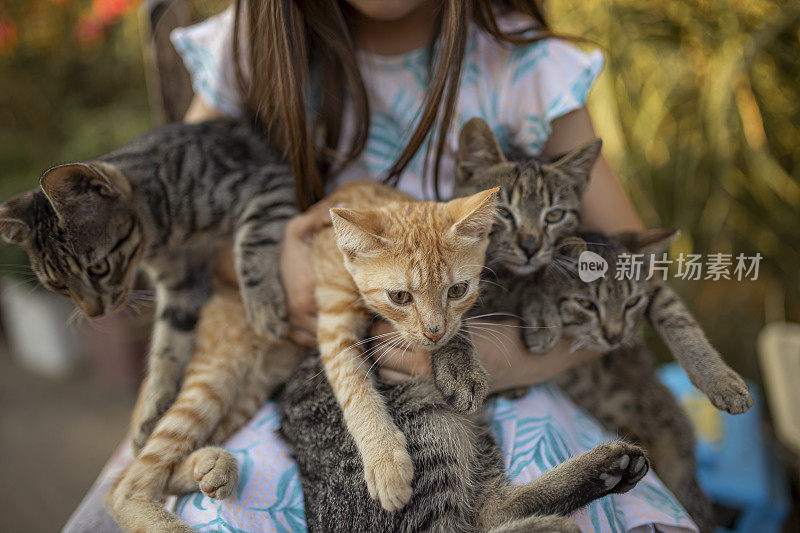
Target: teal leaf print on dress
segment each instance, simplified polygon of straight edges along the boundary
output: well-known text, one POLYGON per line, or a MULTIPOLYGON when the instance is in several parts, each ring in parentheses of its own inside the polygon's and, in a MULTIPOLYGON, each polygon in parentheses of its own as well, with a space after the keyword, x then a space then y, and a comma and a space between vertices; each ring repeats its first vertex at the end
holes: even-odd
POLYGON ((305 531, 307 527, 304 512, 304 503, 301 484, 297 468, 293 466, 282 474, 275 488, 276 492, 275 503, 265 508, 251 508, 251 511, 266 512, 279 531, 305 531))
POLYGON ((521 449, 527 449, 526 453, 516 453, 512 461, 509 476, 515 478, 532 462, 542 471, 547 471, 570 458, 571 452, 564 436, 564 432, 559 423, 551 416, 547 415, 541 417, 519 418, 514 445, 515 452, 521 449))
POLYGON ((649 504, 672 518, 676 523, 689 522, 690 519, 685 511, 670 492, 664 488, 651 483, 640 483, 636 489, 647 500, 649 504))
POLYGON ((538 63, 549 55, 548 47, 546 46, 545 41, 538 41, 529 45, 516 47, 511 53, 509 59, 509 69, 512 71, 511 78, 512 85, 518 83, 522 77, 530 73, 535 68, 538 63))

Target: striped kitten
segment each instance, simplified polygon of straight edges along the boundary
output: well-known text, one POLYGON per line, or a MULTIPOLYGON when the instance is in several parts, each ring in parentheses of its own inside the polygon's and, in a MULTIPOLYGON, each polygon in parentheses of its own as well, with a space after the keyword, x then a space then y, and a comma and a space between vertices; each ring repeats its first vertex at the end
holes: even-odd
MULTIPOLYGON (((199 490, 212 498, 225 499, 235 494, 238 480, 238 463, 231 454, 218 446, 242 426, 292 373, 304 352, 287 341, 270 344, 254 332, 247 319, 240 295, 233 289, 215 288, 214 294, 203 307, 199 319, 194 353, 186 368, 182 385, 174 402, 160 419, 140 453, 121 475, 106 497, 106 507, 124 531, 191 532, 191 528, 163 507, 162 501, 167 494, 182 494, 199 490)), ((146 402, 146 389, 143 385, 133 419, 134 429, 142 415, 141 408, 146 402)))
MULTIPOLYGON (((492 233, 487 263, 495 269, 500 287, 488 283, 480 301, 484 309, 522 315, 527 325, 544 326, 539 329, 525 328, 525 340, 532 352, 543 353, 550 350, 564 333, 579 334, 571 325, 574 315, 562 316, 556 305, 564 278, 556 273, 564 258, 553 261, 554 254, 580 251, 580 247, 560 246, 578 231, 580 202, 592 167, 599 154, 599 140, 573 151, 552 164, 530 158, 508 163, 487 124, 475 118, 462 128, 458 157, 459 174, 455 194, 469 194, 495 184, 504 186, 499 199, 499 216, 492 233)), ((709 523, 709 506, 694 478, 694 452, 692 430, 678 403, 654 375, 652 356, 639 344, 564 374, 558 379, 572 399, 596 416, 608 430, 647 444, 656 470, 704 531, 709 523)), ((698 387, 719 408, 734 413, 746 411, 753 403, 745 382, 724 363, 686 307, 666 284, 653 281, 630 285, 627 316, 635 322, 644 314, 698 387)), ((592 336, 583 340, 604 352, 630 340, 634 327, 620 328, 620 320, 606 326, 607 340, 601 329, 589 327, 592 336)), ((656 232, 628 236, 628 243, 637 250, 666 244, 670 234, 656 232)), ((594 287, 569 277, 578 290, 594 287)), ((599 281, 613 294, 612 278, 599 281)), ((607 292, 599 300, 610 303, 607 292)), ((592 241, 606 237, 592 236, 592 241)))
POLYGON ((401 509, 411 498, 414 469, 405 437, 391 417, 384 400, 368 377, 368 368, 360 346, 375 314, 388 320, 398 331, 384 340, 384 346, 425 348, 431 352, 435 384, 452 407, 461 412, 471 412, 481 406, 487 392, 487 377, 476 356, 474 347, 466 334, 460 332, 461 316, 475 303, 489 232, 494 216, 496 188, 446 203, 418 202, 392 188, 370 181, 347 183, 327 199, 348 207, 331 209, 332 225, 314 237, 314 255, 318 317, 318 338, 322 364, 364 465, 363 473, 370 496, 389 511, 401 509))
MULTIPOLYGON (((590 170, 599 154, 600 143, 596 141, 574 151, 552 164, 542 163, 533 158, 517 163, 508 162, 503 155, 492 132, 483 120, 473 119, 462 128, 458 156, 459 179, 456 193, 468 194, 491 185, 503 186, 498 205, 498 222, 492 232, 488 264, 498 267, 501 288, 490 285, 481 303, 492 308, 499 307, 522 315, 525 322, 536 321, 540 312, 541 288, 533 276, 543 263, 550 264, 558 241, 573 234, 577 228, 581 197, 588 183, 590 170)), ((643 293, 637 307, 649 304, 647 317, 695 384, 717 408, 736 414, 747 410, 753 402, 746 384, 724 361, 707 340, 702 330, 673 291, 663 283, 641 281, 639 290, 643 293)), ((557 322, 539 323, 549 328, 541 330, 528 329, 525 336, 530 350, 539 353, 550 349, 561 336, 557 322)), ((629 251, 650 253, 648 246, 658 247, 669 242, 658 239, 667 235, 657 231, 618 237, 633 247, 629 251)), ((605 344, 604 349, 608 349, 613 342, 605 344)))
POLYGON ((218 120, 199 124, 176 124, 153 130, 116 151, 88 162, 57 166, 42 174, 39 187, 0 204, 0 235, 26 249, 32 268, 43 285, 51 290, 70 296, 89 317, 101 316, 126 304, 137 273, 143 269, 155 285, 157 297, 156 320, 149 357, 148 382, 140 424, 134 433, 134 445, 139 450, 157 421, 173 400, 184 367, 191 356, 198 313, 209 295, 212 263, 219 247, 235 239, 235 261, 247 314, 256 331, 272 339, 280 338, 286 330, 284 297, 278 273, 278 249, 285 222, 295 213, 293 179, 277 152, 270 148, 266 139, 249 125, 229 120, 218 120))
POLYGON ((377 381, 376 389, 393 420, 405 436, 415 469, 413 496, 401 512, 389 513, 371 498, 363 482, 361 452, 355 440, 348 431, 333 391, 323 376, 319 359, 315 357, 304 360, 286 385, 279 401, 282 413, 281 433, 292 447, 302 481, 308 531, 345 532, 520 532, 578 533, 580 528, 564 516, 606 494, 627 492, 643 477, 649 468, 644 452, 636 446, 622 442, 603 444, 554 468, 531 482, 513 486, 504 472, 504 462, 483 412, 470 414, 452 409, 429 381, 417 379, 395 384, 377 381))
MULTIPOLYGON (((544 269, 537 277, 535 303, 529 307, 531 326, 546 328, 526 330, 526 342, 534 353, 547 353, 562 334, 572 337, 579 344, 607 353, 604 357, 563 373, 554 380, 577 404, 592 413, 607 429, 643 445, 648 451, 656 471, 703 532, 714 530, 713 512, 696 479, 695 443, 692 426, 671 392, 656 378, 654 357, 636 337, 637 327, 645 316, 655 326, 675 354, 688 354, 712 350, 701 329, 680 301, 673 297, 665 298, 664 283, 632 279, 616 279, 613 271, 591 283, 584 282, 571 270, 544 269)), ((612 237, 587 233, 566 239, 561 248, 561 264, 574 264, 582 251, 588 250, 601 256, 611 265, 616 265, 620 253, 643 253, 646 257, 661 256, 667 250, 675 231, 656 230, 637 233, 627 233, 612 237)), ((727 366, 715 369, 713 365, 722 364, 721 359, 702 358, 708 369, 694 374, 704 376, 731 374, 730 383, 735 384, 739 378, 727 366)), ((753 403, 748 394, 737 408, 744 411, 753 403)))

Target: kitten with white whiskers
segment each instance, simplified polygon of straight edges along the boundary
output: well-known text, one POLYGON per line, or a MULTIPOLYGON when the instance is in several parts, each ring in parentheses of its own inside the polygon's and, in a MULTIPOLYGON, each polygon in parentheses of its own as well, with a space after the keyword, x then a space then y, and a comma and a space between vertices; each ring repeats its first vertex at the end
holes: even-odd
POLYGON ((735 414, 746 411, 754 402, 743 379, 726 365, 683 303, 667 285, 658 281, 628 283, 613 279, 613 273, 588 284, 579 280, 575 266, 579 252, 587 248, 605 258, 609 265, 616 265, 616 254, 626 252, 663 253, 674 233, 659 231, 610 236, 579 233, 581 201, 601 145, 599 138, 551 162, 531 156, 507 161, 487 123, 473 118, 462 127, 458 149, 456 195, 465 195, 492 185, 500 185, 498 216, 492 231, 486 261, 498 273, 495 281, 507 289, 499 292, 493 284, 483 286, 480 308, 472 312, 500 311, 523 316, 523 325, 536 327, 523 329, 523 338, 532 353, 547 353, 564 335, 573 337, 571 351, 587 347, 610 353, 603 358, 569 370, 556 379, 570 397, 596 417, 607 429, 647 445, 657 471, 704 532, 711 528, 711 509, 695 478, 692 428, 675 399, 655 376, 652 357, 634 336, 635 325, 646 318, 651 323, 698 388, 705 393, 716 407, 735 414))

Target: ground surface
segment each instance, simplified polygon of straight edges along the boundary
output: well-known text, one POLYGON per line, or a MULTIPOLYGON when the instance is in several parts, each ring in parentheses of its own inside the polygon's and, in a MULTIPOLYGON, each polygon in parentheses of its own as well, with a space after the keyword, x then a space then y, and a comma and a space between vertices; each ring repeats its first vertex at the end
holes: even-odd
POLYGON ((0 531, 18 533, 59 531, 92 483, 103 465, 124 436, 133 399, 129 391, 111 389, 86 375, 61 382, 37 376, 20 368, 9 355, 4 347, 0 347, 0 475, 0 497, 5 509, 0 531))

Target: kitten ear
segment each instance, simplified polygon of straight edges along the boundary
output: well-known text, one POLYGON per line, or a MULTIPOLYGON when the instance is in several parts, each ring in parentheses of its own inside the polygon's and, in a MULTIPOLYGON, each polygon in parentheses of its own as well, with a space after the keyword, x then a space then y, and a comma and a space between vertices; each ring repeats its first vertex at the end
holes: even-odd
POLYGON ((557 255, 576 261, 577 261, 581 253, 582 253, 588 249, 587 243, 583 238, 576 236, 568 236, 558 241, 555 247, 557 255))
POLYGON ((625 232, 617 234, 616 237, 624 247, 633 253, 639 253, 647 255, 661 255, 669 250, 670 245, 679 233, 677 229, 653 229, 637 232, 625 232))
POLYGON ((457 175, 460 180, 465 181, 477 172, 494 165, 507 161, 489 125, 483 119, 475 117, 469 120, 461 129, 459 136, 459 143, 456 160, 457 175))
POLYGON ((361 211, 344 208, 331 208, 330 213, 337 244, 341 251, 347 254, 352 258, 356 255, 366 253, 387 245, 389 241, 378 234, 382 231, 380 215, 373 211, 361 211))
POLYGON ((32 230, 29 224, 29 215, 34 191, 28 191, 28 192, 15 196, 0 204, 0 234, 7 242, 18 244, 28 239, 32 235, 32 230))
POLYGON ((496 187, 470 196, 453 200, 445 204, 445 208, 456 222, 448 231, 448 236, 454 236, 474 242, 480 241, 488 235, 495 220, 496 197, 500 188, 496 187))
POLYGON ((572 181, 574 186, 583 192, 589 181, 590 173, 601 152, 602 140, 596 137, 595 139, 580 147, 573 150, 557 159, 551 166, 561 172, 572 181))
POLYGON ((69 211, 75 208, 87 208, 98 199, 116 199, 120 194, 108 177, 96 167, 81 163, 74 163, 54 167, 46 171, 40 179, 40 186, 60 219, 69 211))

